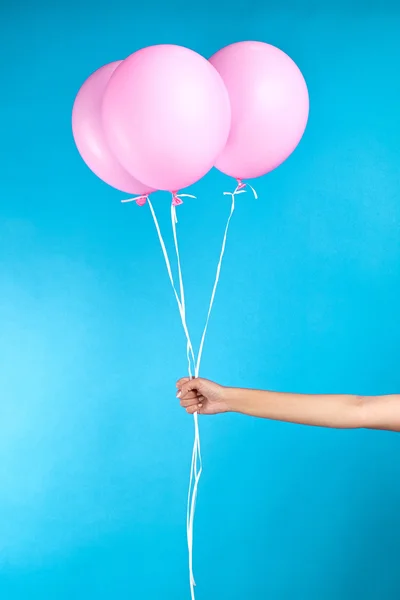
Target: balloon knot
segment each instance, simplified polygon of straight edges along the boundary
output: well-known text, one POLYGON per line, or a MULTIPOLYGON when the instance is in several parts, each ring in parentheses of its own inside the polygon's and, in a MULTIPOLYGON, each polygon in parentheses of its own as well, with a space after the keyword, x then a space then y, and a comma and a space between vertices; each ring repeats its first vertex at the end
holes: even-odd
POLYGON ((177 193, 178 192, 172 192, 172 205, 175 206, 175 207, 183 204, 183 201, 177 193))
POLYGON ((245 183, 240 179, 237 178, 236 181, 237 185, 235 190, 232 192, 224 192, 223 194, 225 195, 232 196, 232 198, 240 194, 247 193, 250 188, 251 191, 255 199, 259 199, 256 190, 249 183, 245 183))
POLYGON ((147 195, 143 196, 140 196, 136 198, 135 197, 135 201, 137 205, 137 206, 142 207, 147 203, 148 197, 147 195))
POLYGON ((142 196, 138 196, 120 201, 123 203, 135 202, 137 205, 142 207, 143 206, 147 203, 148 197, 148 195, 140 195, 142 196))

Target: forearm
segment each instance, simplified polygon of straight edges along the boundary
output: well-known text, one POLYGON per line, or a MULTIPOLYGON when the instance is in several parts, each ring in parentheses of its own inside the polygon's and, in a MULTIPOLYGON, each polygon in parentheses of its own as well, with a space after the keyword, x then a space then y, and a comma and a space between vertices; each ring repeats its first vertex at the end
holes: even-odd
POLYGON ((227 410, 256 417, 316 426, 336 428, 358 428, 367 426, 365 422, 365 403, 363 397, 348 395, 308 395, 251 390, 235 388, 226 388, 227 410))

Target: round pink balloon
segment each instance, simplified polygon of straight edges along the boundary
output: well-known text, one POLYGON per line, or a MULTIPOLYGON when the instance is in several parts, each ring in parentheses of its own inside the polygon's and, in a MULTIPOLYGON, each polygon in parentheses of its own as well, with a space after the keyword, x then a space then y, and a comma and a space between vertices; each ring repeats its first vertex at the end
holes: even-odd
POLYGON ((87 166, 101 179, 118 190, 131 194, 147 194, 154 190, 138 181, 124 169, 112 153, 107 143, 102 126, 101 112, 102 102, 105 90, 113 73, 122 61, 117 61, 106 65, 94 72, 84 83, 78 93, 73 106, 72 120, 73 136, 80 154, 87 166))
POLYGON ((148 185, 161 190, 176 191, 194 183, 210 170, 224 147, 228 138, 231 118, 229 96, 220 75, 207 60, 192 50, 177 45, 158 45, 142 49, 131 55, 116 69, 105 92, 103 104, 103 123, 108 142, 113 152, 124 167, 148 185))
POLYGON ((247 41, 233 44, 222 49, 209 60, 220 74, 228 90, 231 105, 232 117, 231 132, 226 146, 214 165, 222 172, 238 179, 254 178, 270 172, 284 162, 297 146, 301 139, 307 124, 309 109, 309 98, 306 83, 299 69, 289 56, 274 46, 260 42, 247 41))

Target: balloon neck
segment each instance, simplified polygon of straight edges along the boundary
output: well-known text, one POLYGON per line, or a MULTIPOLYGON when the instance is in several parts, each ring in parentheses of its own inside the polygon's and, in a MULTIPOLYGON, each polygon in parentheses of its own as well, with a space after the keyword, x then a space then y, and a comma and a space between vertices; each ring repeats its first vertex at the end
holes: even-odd
POLYGON ((236 179, 237 183, 237 190, 241 190, 245 188, 246 188, 246 183, 245 183, 240 179, 236 179))

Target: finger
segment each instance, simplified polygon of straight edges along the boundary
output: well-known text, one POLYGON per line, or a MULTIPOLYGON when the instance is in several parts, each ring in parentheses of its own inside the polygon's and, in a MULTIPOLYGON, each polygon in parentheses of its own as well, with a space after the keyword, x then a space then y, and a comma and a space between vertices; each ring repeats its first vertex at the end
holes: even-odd
POLYGON ((180 398, 182 400, 189 400, 193 399, 198 398, 198 393, 195 391, 191 391, 184 395, 181 395, 180 398))
POLYGON ((189 414, 193 414, 201 411, 201 406, 202 405, 199 404, 186 408, 186 412, 189 414))
POLYGON ((198 401, 197 395, 196 397, 189 399, 185 399, 180 401, 180 405, 185 408, 192 406, 195 406, 199 404, 199 399, 198 401))
POLYGON ((186 377, 179 379, 176 384, 176 387, 179 389, 181 389, 182 385, 188 382, 190 379, 189 377, 186 377))
POLYGON ((178 394, 178 397, 182 397, 183 398, 188 393, 192 391, 194 391, 198 392, 202 386, 203 382, 203 380, 199 378, 193 378, 195 379, 190 379, 184 383, 182 385, 180 389, 180 396, 178 394))

